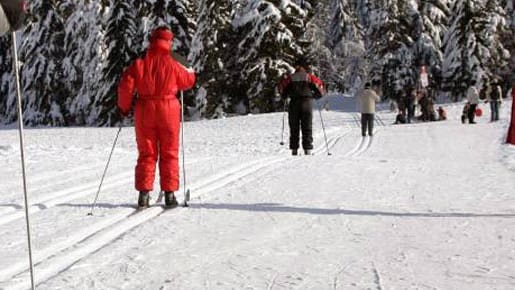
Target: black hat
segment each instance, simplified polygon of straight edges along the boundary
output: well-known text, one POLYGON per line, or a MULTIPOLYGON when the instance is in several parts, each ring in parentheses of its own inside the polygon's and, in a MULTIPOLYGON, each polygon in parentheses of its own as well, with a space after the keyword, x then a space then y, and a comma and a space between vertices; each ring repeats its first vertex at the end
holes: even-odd
POLYGON ((302 67, 307 68, 309 67, 309 63, 306 58, 302 57, 300 57, 296 60, 295 65, 297 67, 302 67))

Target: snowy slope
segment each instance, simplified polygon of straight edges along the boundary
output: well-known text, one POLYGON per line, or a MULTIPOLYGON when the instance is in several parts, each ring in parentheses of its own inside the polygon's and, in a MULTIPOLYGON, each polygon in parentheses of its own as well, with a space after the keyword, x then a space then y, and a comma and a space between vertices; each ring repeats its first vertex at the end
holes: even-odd
MULTIPOLYGON (((286 146, 280 146, 282 113, 186 123, 186 159, 188 186, 192 191, 191 208, 163 212, 160 206, 133 215, 136 194, 133 188, 133 170, 136 157, 133 128, 123 128, 94 216, 87 216, 116 133, 116 128, 27 129, 26 135, 33 241, 35 247, 36 279, 40 289, 426 289, 514 289, 515 282, 515 149, 502 144, 507 130, 510 101, 503 105, 501 122, 491 123, 483 116, 475 126, 460 124, 461 105, 448 105, 450 121, 392 126, 394 114, 380 113, 375 139, 361 139, 357 125, 358 116, 351 108, 355 104, 338 105, 338 96, 334 96, 335 111, 323 113, 331 156, 327 154, 318 113, 314 114, 315 156, 290 156, 286 146)), ((17 130, 0 130, 0 255, 0 289, 26 289, 29 285, 17 130)))

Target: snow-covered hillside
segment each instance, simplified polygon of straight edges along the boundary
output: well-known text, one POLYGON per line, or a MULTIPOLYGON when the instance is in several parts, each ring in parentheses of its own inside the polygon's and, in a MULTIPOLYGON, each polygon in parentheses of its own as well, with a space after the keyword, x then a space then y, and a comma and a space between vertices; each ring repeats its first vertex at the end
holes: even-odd
MULTIPOLYGON (((346 104, 343 111, 322 111, 331 156, 327 152, 318 112, 314 116, 315 156, 290 156, 286 146, 280 146, 282 113, 185 123, 187 186, 192 192, 191 207, 165 211, 158 206, 134 214, 136 199, 133 176, 136 154, 133 127, 122 130, 94 216, 87 216, 115 136, 117 128, 56 128, 26 130, 26 139, 35 267, 38 289, 436 289, 515 289, 515 148, 503 144, 508 124, 510 101, 503 104, 500 123, 488 123, 488 108, 477 125, 461 125, 461 104, 448 105, 449 121, 392 126, 394 115, 388 112, 380 113, 375 138, 361 139, 356 114, 346 104)), ((5 129, 0 134, 0 289, 24 289, 30 286, 24 219, 17 130, 5 129)), ((337 105, 340 97, 334 95, 329 102, 337 105)), ((157 198, 158 181, 152 198, 157 198)))

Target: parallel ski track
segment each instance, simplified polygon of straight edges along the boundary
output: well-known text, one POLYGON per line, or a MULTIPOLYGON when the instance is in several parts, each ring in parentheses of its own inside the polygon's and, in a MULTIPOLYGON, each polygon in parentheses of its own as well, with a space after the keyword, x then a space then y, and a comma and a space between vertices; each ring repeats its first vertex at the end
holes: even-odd
MULTIPOLYGON (((57 205, 71 201, 80 198, 93 195, 98 190, 98 181, 93 181, 85 183, 73 187, 60 190, 47 194, 41 197, 32 199, 29 209, 29 213, 32 214, 51 208, 57 205)), ((24 218, 25 213, 21 205, 16 208, 13 207, 9 210, 5 210, 0 213, 0 226, 9 223, 18 219, 24 218)), ((110 177, 110 179, 117 180, 105 184, 102 188, 104 190, 118 187, 131 182, 129 177, 133 176, 133 171, 116 174, 110 177)), ((193 160, 187 163, 187 165, 191 165, 199 161, 193 160)))
MULTIPOLYGON (((375 137, 382 127, 386 127, 385 123, 382 120, 379 116, 376 116, 375 123, 381 127, 381 128, 376 128, 374 131, 374 137, 362 137, 357 143, 355 147, 344 155, 346 157, 357 157, 362 155, 368 151, 372 146, 375 137)), ((355 119, 358 126, 359 127, 361 127, 361 125, 358 120, 359 120, 359 114, 353 114, 353 118, 355 119)))
MULTIPOLYGON (((34 176, 29 173, 30 184, 28 185, 29 193, 37 191, 41 192, 46 189, 54 187, 54 188, 58 185, 67 183, 71 184, 87 177, 92 177, 92 172, 87 173, 83 173, 85 170, 92 171, 92 165, 70 169, 69 171, 58 172, 51 174, 42 174, 34 176)), ((19 205, 13 204, 11 207, 0 210, 0 218, 5 214, 15 211, 23 206, 20 203, 19 205)), ((31 198, 32 203, 35 204, 43 202, 48 199, 48 194, 43 198, 31 198)), ((7 191, 11 190, 19 190, 21 185, 9 185, 2 189, 7 191)), ((93 166, 99 166, 100 169, 100 164, 93 164, 93 166)))
MULTIPOLYGON (((114 240, 134 228, 163 213, 166 210, 159 206, 155 206, 140 212, 127 211, 116 215, 76 232, 68 238, 42 250, 36 252, 33 259, 36 271, 36 284, 40 284, 57 275, 90 254, 106 246, 114 240)), ((242 165, 236 166, 193 183, 190 188, 197 196, 206 194, 243 178, 265 168, 269 168, 285 160, 294 160, 290 157, 274 156, 250 162, 242 165)), ((23 289, 30 288, 28 266, 25 260, 11 265, 8 269, 0 271, 0 285, 0 289, 23 289)), ((328 144, 332 147, 343 137, 351 132, 350 131, 328 138, 328 144)), ((324 142, 316 148, 315 153, 326 149, 324 142)))

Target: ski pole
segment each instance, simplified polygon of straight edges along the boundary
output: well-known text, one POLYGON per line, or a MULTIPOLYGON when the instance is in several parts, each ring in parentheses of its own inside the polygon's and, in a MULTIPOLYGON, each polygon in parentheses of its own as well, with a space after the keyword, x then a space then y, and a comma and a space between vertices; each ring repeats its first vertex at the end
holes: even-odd
POLYGON ((287 103, 287 99, 284 100, 283 111, 282 125, 281 140, 280 145, 284 145, 284 135, 285 123, 286 107, 287 103))
POLYGON ((17 102, 18 113, 19 133, 20 147, 22 168, 24 199, 25 210, 26 226, 29 255, 30 278, 31 280, 31 289, 35 289, 34 269, 32 248, 30 227, 28 194, 26 176, 26 171, 24 150, 23 115, 21 97, 21 92, 19 75, 18 58, 17 48, 16 33, 12 31, 13 58, 14 56, 13 62, 15 77, 16 84, 17 102))
POLYGON ((321 122, 323 130, 326 145, 327 153, 328 155, 332 155, 330 151, 329 150, 328 141, 325 128, 324 121, 322 115, 321 109, 320 102, 317 101, 318 105, 318 109, 321 122))
POLYGON ((189 207, 188 203, 190 200, 190 190, 185 186, 187 186, 186 179, 185 158, 184 139, 184 100, 183 91, 180 92, 181 96, 181 146, 183 169, 183 178, 184 196, 183 207, 189 207))
POLYGON ((100 191, 109 166, 114 150, 116 146, 119 135, 122 129, 122 123, 120 123, 119 129, 117 132, 111 151, 106 165, 103 174, 97 191, 96 196, 89 212, 88 215, 91 216, 93 215, 93 211, 96 206, 100 191))

